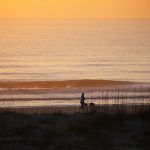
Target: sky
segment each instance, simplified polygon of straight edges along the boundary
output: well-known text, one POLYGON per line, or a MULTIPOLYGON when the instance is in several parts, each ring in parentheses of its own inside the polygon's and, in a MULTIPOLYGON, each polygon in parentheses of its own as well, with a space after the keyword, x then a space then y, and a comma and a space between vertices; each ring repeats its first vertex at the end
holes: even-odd
POLYGON ((0 18, 150 18, 150 0, 0 0, 0 18))

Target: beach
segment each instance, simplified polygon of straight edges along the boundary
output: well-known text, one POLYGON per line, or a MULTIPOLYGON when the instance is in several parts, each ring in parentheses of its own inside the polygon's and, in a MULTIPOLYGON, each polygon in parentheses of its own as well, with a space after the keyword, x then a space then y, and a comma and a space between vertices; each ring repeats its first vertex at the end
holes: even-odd
MULTIPOLYGON (((111 112, 116 111, 117 107, 120 109, 124 108, 124 111, 130 109, 134 107, 132 111, 134 112, 133 110, 137 111, 145 109, 148 110, 150 103, 150 93, 149 95, 150 85, 147 83, 139 83, 123 81, 96 80, 70 80, 68 81, 48 81, 26 82, 0 82, 0 108, 5 110, 21 112, 25 113, 26 112, 30 112, 30 113, 34 112, 39 113, 43 112, 48 113, 55 113, 59 112, 66 113, 75 113, 80 112, 80 99, 81 93, 85 92, 86 103, 91 104, 89 103, 94 103, 99 111, 101 110, 111 112), (107 105, 110 108, 106 109, 107 105)), ((91 110, 89 108, 86 112, 91 110)))

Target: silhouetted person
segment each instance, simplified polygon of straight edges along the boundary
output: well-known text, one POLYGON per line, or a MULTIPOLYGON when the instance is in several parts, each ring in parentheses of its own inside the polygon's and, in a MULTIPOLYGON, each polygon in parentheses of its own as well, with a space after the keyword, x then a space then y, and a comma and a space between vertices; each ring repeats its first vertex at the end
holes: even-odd
POLYGON ((84 93, 82 93, 80 101, 81 105, 82 110, 86 104, 87 105, 88 104, 84 102, 85 100, 84 93))

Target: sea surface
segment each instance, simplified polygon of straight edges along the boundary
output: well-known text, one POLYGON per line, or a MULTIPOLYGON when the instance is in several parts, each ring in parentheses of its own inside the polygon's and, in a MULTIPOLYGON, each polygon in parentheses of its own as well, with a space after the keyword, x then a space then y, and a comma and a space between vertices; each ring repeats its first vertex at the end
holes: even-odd
POLYGON ((84 79, 96 79, 117 80, 121 80, 146 82, 150 82, 150 20, 146 19, 115 19, 107 20, 109 19, 97 20, 55 20, 21 20, 1 19, 0 22, 0 81, 34 81, 61 80, 84 79))

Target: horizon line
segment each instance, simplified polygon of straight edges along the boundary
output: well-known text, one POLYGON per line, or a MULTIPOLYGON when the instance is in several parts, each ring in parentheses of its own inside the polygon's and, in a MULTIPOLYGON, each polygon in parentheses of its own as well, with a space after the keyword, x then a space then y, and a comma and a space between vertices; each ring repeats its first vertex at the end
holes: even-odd
POLYGON ((53 17, 40 17, 42 18, 38 17, 0 17, 0 19, 19 19, 17 20, 30 19, 28 20, 32 19, 30 20, 34 19, 33 20, 37 19, 42 20, 97 20, 108 19, 112 20, 110 19, 150 19, 150 17, 97 17, 93 18, 92 16, 92 18, 88 17, 82 18, 79 17, 78 19, 78 17, 74 18, 67 18, 63 17, 65 18, 53 17))

